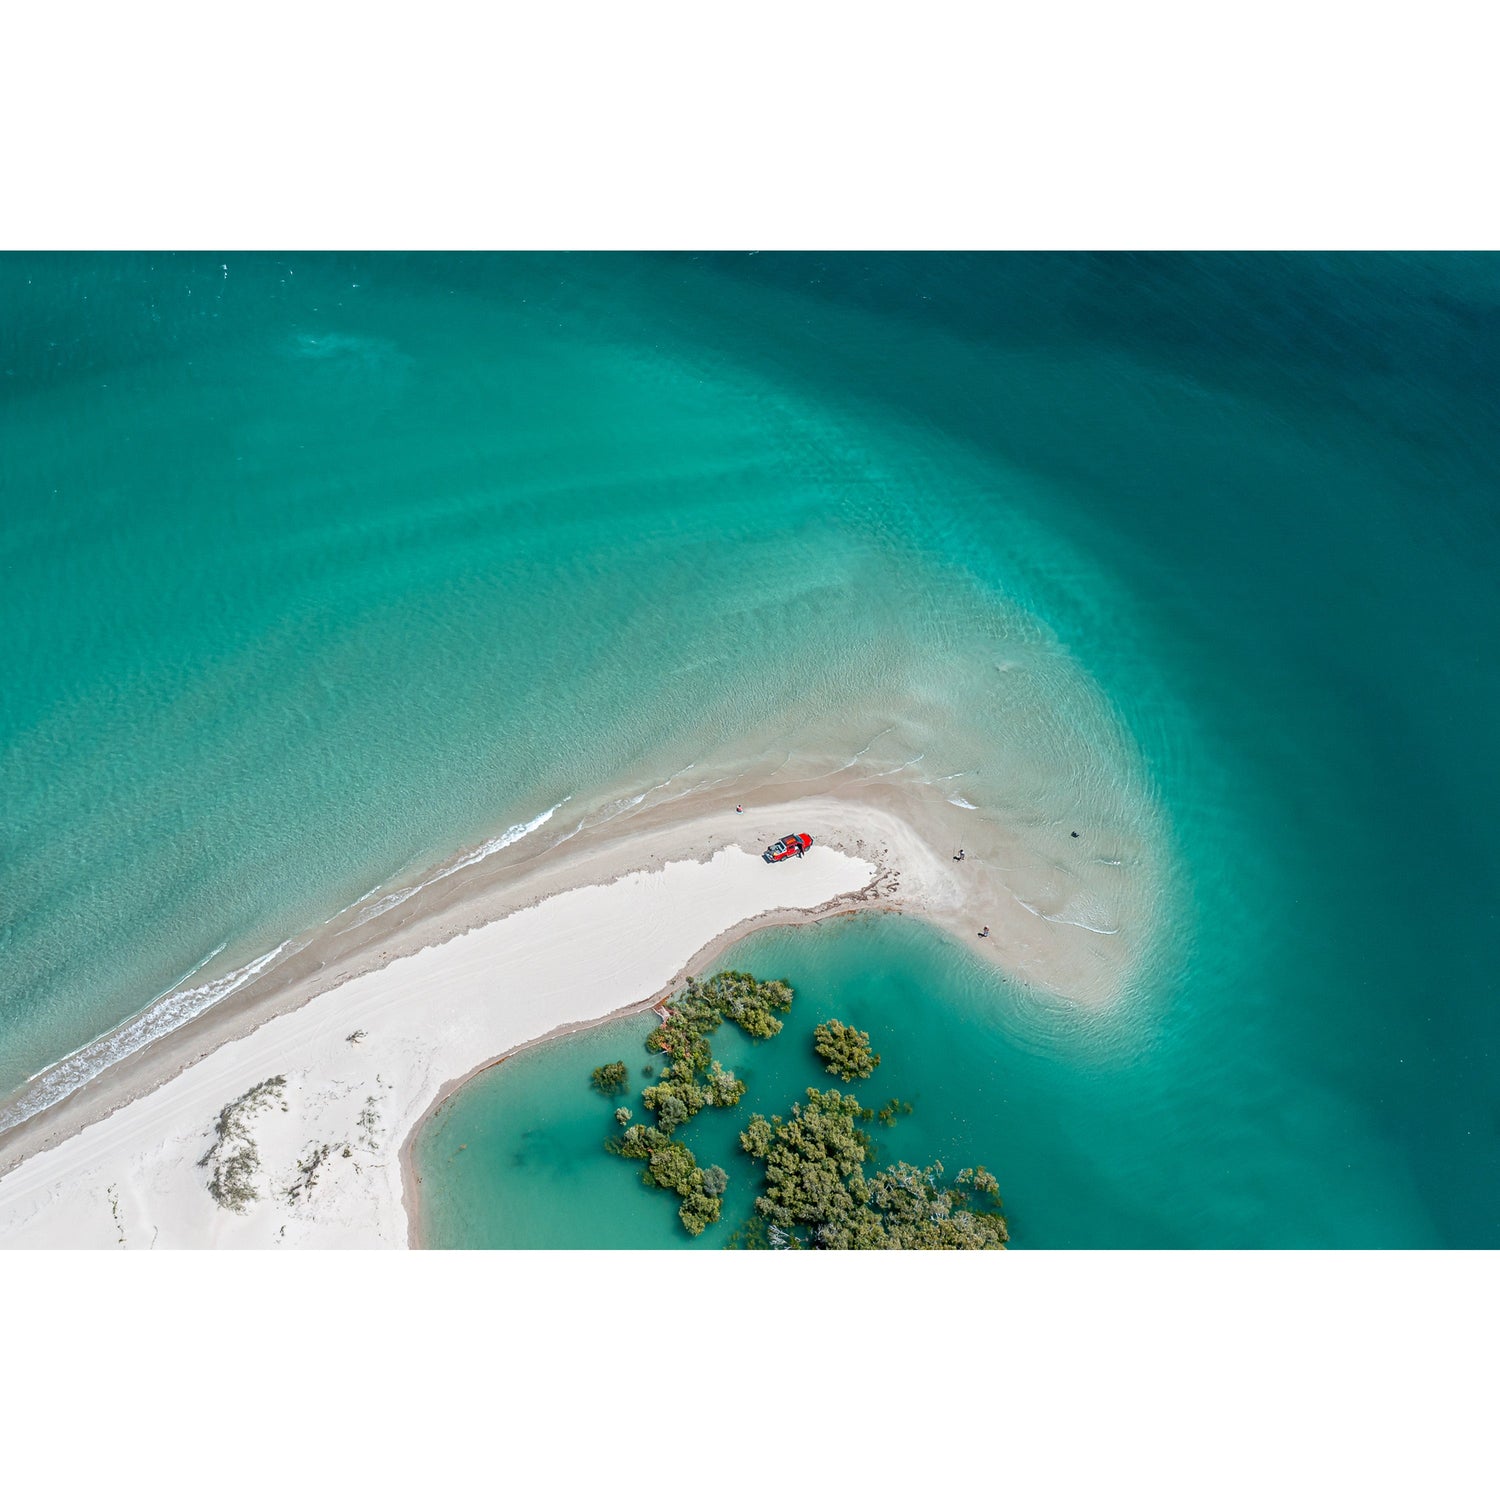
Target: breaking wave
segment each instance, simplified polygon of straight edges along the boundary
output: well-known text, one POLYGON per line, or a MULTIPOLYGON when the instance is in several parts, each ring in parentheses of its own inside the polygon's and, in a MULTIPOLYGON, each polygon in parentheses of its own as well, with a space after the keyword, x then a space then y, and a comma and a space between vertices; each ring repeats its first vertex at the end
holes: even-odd
MULTIPOLYGON (((0 1131, 7 1130, 67 1097, 122 1060, 201 1015, 279 962, 306 947, 313 935, 309 933, 284 942, 230 972, 195 986, 181 987, 223 952, 226 945, 221 943, 135 1017, 30 1077, 14 1099, 0 1106, 0 1131)), ((527 822, 511 826, 503 833, 440 866, 424 880, 376 900, 349 925, 356 927, 404 902, 419 891, 510 846, 545 825, 569 798, 527 822)))

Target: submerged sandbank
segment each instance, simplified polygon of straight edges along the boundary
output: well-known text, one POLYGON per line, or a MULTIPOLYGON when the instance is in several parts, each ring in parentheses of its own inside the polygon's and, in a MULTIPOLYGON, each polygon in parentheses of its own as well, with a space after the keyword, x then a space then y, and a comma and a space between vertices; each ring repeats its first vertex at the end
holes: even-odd
POLYGON ((479 860, 457 859, 401 901, 321 931, 266 975, 0 1137, 0 1244, 141 1244, 147 1223, 157 1244, 406 1244, 400 1150, 425 1115, 465 1078, 533 1039, 648 1003, 754 927, 876 905, 936 921, 1042 991, 1096 1004, 1119 994, 1150 933, 1137 849, 1062 833, 1056 856, 1040 858, 1034 832, 1022 839, 923 784, 850 771, 801 785, 773 776, 630 806, 629 813, 527 848, 525 839, 479 860), (262 1201, 244 1217, 215 1206, 200 1162, 219 1109, 270 1076, 287 1077, 286 1104, 261 1118, 254 1132, 266 1182, 262 1201), (807 859, 769 868, 754 851, 791 828, 812 830, 819 841, 807 859), (313 1188, 289 1202, 287 1185, 322 1146, 334 1147, 313 1188), (966 860, 951 859, 963 834, 966 860), (1104 920, 1073 921, 1081 909, 1104 920))
MULTIPOLYGON (((921 833, 919 841, 944 856, 966 847, 961 881, 931 893, 919 912, 967 938, 988 923, 995 938, 983 951, 1010 974, 1049 993, 1094 1006, 1121 995, 1158 926, 1160 863, 1142 831, 1103 816, 1087 819, 1077 838, 1059 823, 974 808, 948 778, 930 782, 900 766, 883 768, 849 757, 824 765, 786 756, 667 774, 644 791, 618 788, 589 801, 570 799, 501 831, 429 870, 406 872, 310 931, 287 937, 268 953, 245 955, 156 1000, 137 1016, 44 1071, 0 1102, 0 1171, 143 1092, 219 1043, 356 976, 562 890, 676 858, 696 857, 730 835, 764 843, 786 831, 772 807, 815 800, 886 811, 921 833), (739 801, 748 812, 730 824, 715 823, 739 801)), ((858 846, 864 812, 850 811, 848 847, 858 846)), ((809 807, 804 815, 822 838, 834 831, 816 824, 826 813, 809 807)))

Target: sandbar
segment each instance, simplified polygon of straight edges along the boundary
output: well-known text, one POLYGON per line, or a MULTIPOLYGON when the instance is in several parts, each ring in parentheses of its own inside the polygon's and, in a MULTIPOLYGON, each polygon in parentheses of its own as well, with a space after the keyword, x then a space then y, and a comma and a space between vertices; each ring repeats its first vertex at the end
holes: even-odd
MULTIPOLYGON (((943 824, 892 786, 848 781, 734 809, 735 789, 654 808, 588 836, 465 868, 381 920, 327 932, 258 984, 115 1066, 61 1102, 0 1135, 0 1248, 403 1248, 418 1243, 417 1190, 410 1147, 425 1120, 464 1081, 528 1044, 656 1002, 754 929, 866 910, 902 911, 942 925, 1020 978, 1077 1001, 1096 1002, 1115 994, 1136 948, 1131 932, 1053 920, 1036 888, 1018 891, 1008 878, 1017 854, 977 821, 943 824), (238 1213, 213 1200, 203 1159, 221 1109, 273 1076, 286 1082, 247 1124, 257 1155, 254 1198, 238 1213), (806 828, 818 841, 803 859, 768 866, 758 850, 777 836, 806 828), (970 829, 975 847, 962 862, 946 847, 954 830, 970 829)), ((1045 889, 1076 903, 1078 893, 1050 871, 1045 889)))

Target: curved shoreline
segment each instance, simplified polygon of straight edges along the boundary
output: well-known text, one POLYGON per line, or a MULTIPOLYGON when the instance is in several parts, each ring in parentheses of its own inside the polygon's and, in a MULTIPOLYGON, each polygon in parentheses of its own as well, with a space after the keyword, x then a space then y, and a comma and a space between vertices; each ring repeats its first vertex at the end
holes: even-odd
MULTIPOLYGON (((750 818, 717 812, 631 834, 508 882, 473 911, 448 904, 405 933, 408 954, 382 949, 356 978, 320 967, 301 993, 283 991, 274 1014, 225 1013, 184 1049, 179 1035, 168 1065, 87 1119, 73 1102, 72 1119, 33 1121, 31 1147, 0 1180, 0 1246, 404 1246, 409 1239, 402 1175, 414 1126, 472 1073, 538 1038, 649 1003, 712 954, 759 927, 858 910, 893 893, 899 881, 873 822, 905 845, 910 834, 887 815, 826 803, 822 812, 855 812, 864 833, 823 843, 802 860, 771 868, 741 846, 761 842, 750 818), (259 1197, 244 1214, 227 1212, 210 1197, 204 1157, 219 1113, 272 1077, 286 1080, 278 1109, 257 1116, 251 1128, 259 1197)), ((761 809, 780 823, 817 808, 761 809)))
MULTIPOLYGON (((527 901, 497 904, 495 898, 526 887, 533 902, 581 880, 545 879, 547 871, 563 876, 590 853, 618 849, 655 828, 665 832, 705 806, 752 800, 776 781, 786 762, 768 775, 753 765, 643 806, 652 793, 669 788, 682 771, 642 792, 602 789, 574 828, 542 844, 522 841, 545 826, 571 796, 534 818, 489 835, 429 866, 407 867, 312 928, 284 935, 270 951, 238 956, 196 988, 223 992, 208 1004, 192 1005, 195 990, 181 988, 209 965, 206 959, 142 1009, 0 1096, 0 1176, 33 1152, 67 1137, 67 1126, 33 1146, 39 1120, 96 1119, 140 1095, 126 1080, 143 1071, 156 1083, 171 1075, 171 1058, 200 1033, 224 1039, 243 1034, 228 1018, 251 1016, 255 1023, 403 956, 509 914, 527 901), (145 1040, 92 1068, 90 1054, 107 1053, 122 1039, 140 1029, 145 1040), (177 1024, 155 1027, 156 1012, 176 1006, 186 1011, 177 1024), (81 1065, 88 1072, 73 1088, 51 1086, 81 1065)), ((786 794, 847 789, 846 765, 832 772, 788 779, 773 789, 786 794)), ((660 867, 654 855, 622 869, 660 867)))
MULTIPOLYGON (((49 1149, 147 1094, 229 1041, 352 980, 580 885, 610 880, 713 848, 714 838, 683 837, 739 801, 751 808, 732 830, 766 842, 787 830, 771 819, 834 806, 857 829, 865 813, 891 815, 930 850, 968 845, 969 858, 962 868, 964 892, 939 892, 930 916, 964 940, 988 923, 996 935, 981 951, 1013 978, 1045 992, 1093 1005, 1114 999, 1149 937, 1144 920, 1133 921, 1127 934, 1072 930, 1065 914, 1070 901, 1103 902, 1137 917, 1154 859, 1119 829, 1099 830, 1101 859, 1063 833, 1047 841, 1035 827, 1020 833, 949 801, 940 786, 846 762, 831 770, 795 776, 750 765, 733 777, 641 805, 650 793, 602 803, 563 836, 541 844, 522 838, 480 859, 465 851, 412 878, 415 888, 398 904, 372 891, 376 912, 357 902, 317 929, 282 940, 287 955, 226 997, 97 1072, 79 1087, 0 1130, 0 1178, 38 1151, 49 1149)), ((134 1016, 100 1042, 137 1024, 134 1016)), ((24 1088, 0 1103, 14 1104, 24 1088)))
POLYGON ((647 1011, 676 992, 690 975, 700 974, 722 954, 754 933, 781 927, 795 927, 873 912, 896 913, 900 905, 879 899, 880 875, 865 890, 847 898, 836 898, 827 908, 804 912, 782 910, 746 920, 718 935, 688 961, 672 982, 644 1000, 635 1001, 603 1016, 561 1025, 543 1035, 528 1040, 472 1068, 466 1075, 446 1083, 409 1131, 399 1150, 402 1202, 407 1217, 407 1249, 423 1249, 421 1210, 421 1178, 412 1157, 422 1132, 438 1112, 469 1083, 486 1072, 551 1041, 590 1030, 647 1011))
MULTIPOLYGON (((1054 852, 947 802, 939 789, 847 770, 775 788, 782 800, 751 806, 752 793, 714 788, 646 807, 530 851, 523 840, 491 860, 465 861, 377 917, 318 933, 269 975, 111 1068, 65 1099, 0 1136, 0 1243, 76 1244, 130 1242, 121 1217, 150 1226, 153 1244, 420 1244, 412 1144, 425 1119, 471 1077, 536 1041, 647 1006, 753 930, 862 910, 903 911, 952 932, 1025 985, 1087 1003, 1107 1003, 1129 971, 1143 922, 1122 938, 1056 920, 1073 903, 1130 891, 1131 876, 1078 842, 1054 852), (268 1077, 288 1077, 285 1108, 255 1127, 271 1208, 286 1199, 271 1241, 262 1207, 243 1217, 214 1206, 199 1159, 220 1109, 268 1077), (749 853, 794 827, 812 829, 818 841, 806 859, 771 868, 749 853), (335 1169, 306 1166, 326 1146, 357 1180, 332 1190, 335 1169), (968 840, 968 860, 958 864, 942 848, 957 830, 968 840), (300 1169, 319 1187, 292 1191, 300 1169), (991 941, 974 941, 981 923, 991 926, 991 941)), ((1122 842, 1112 830, 1106 851, 1114 857, 1122 842)))

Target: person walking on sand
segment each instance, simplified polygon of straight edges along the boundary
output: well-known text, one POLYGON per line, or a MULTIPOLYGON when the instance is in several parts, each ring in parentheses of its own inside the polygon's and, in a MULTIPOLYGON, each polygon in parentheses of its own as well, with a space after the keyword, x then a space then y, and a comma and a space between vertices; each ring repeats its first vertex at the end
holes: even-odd
POLYGON ((961 846, 957 853, 954 857, 955 861, 963 861, 966 857, 964 849, 961 846))
POLYGON ((743 805, 737 805, 735 810, 737 814, 743 814, 743 805))
POLYGON ((977 935, 981 938, 985 938, 989 937, 990 929, 987 923, 985 926, 977 935))

